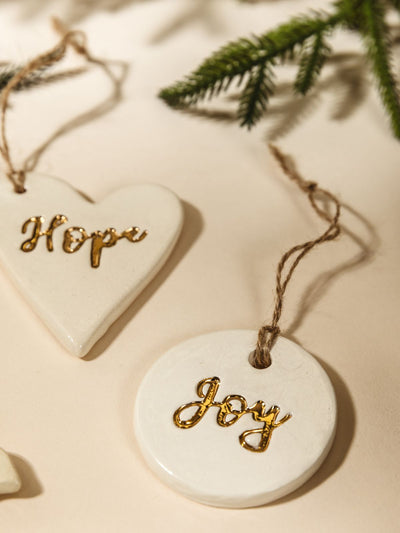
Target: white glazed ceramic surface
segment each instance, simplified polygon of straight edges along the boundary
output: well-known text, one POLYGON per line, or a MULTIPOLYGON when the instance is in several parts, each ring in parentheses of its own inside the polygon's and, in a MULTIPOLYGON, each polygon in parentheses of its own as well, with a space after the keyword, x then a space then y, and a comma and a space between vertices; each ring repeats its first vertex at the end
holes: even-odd
MULTIPOLYGON (((201 503, 224 507, 248 507, 262 505, 283 496, 299 487, 317 470, 328 453, 334 438, 336 423, 336 405, 334 391, 328 376, 316 360, 295 343, 280 337, 272 350, 272 364, 268 369, 258 370, 249 365, 248 356, 255 346, 257 332, 244 330, 234 330, 212 333, 191 339, 171 349, 151 368, 140 386, 135 405, 135 432, 143 454, 150 468, 167 484, 184 495, 201 503), (178 428, 173 421, 173 415, 178 406, 200 400, 195 390, 200 380, 217 376, 221 381, 214 401, 221 402, 229 393, 244 396, 249 406, 262 399, 268 408, 274 404, 281 408, 277 421, 288 412, 293 416, 273 432, 269 447, 263 452, 257 453, 246 450, 239 444, 239 435, 244 431, 261 427, 262 423, 254 421, 251 414, 247 414, 229 427, 220 427, 216 421, 218 407, 210 407, 198 424, 188 429, 178 428)), ((190 418, 194 413, 194 409, 183 418, 190 418)))
POLYGON ((65 182, 56 178, 38 174, 30 174, 27 181, 27 193, 16 194, 7 180, 0 180, 0 258, 2 264, 33 308, 56 337, 69 351, 78 356, 84 356, 115 320, 130 304, 163 265, 176 243, 182 226, 183 212, 180 202, 174 194, 162 186, 149 184, 134 185, 116 191, 99 203, 91 203, 65 182), (91 268, 90 255, 91 241, 85 242, 79 251, 69 254, 63 251, 62 246, 65 229, 73 226, 83 227, 89 234, 98 230, 103 232, 109 227, 114 227, 119 234, 133 225, 149 232, 141 242, 133 243, 124 238, 118 241, 115 246, 102 249, 100 267, 91 268), (54 250, 50 253, 46 247, 46 238, 41 236, 34 251, 26 253, 20 249, 21 244, 32 235, 33 223, 29 226, 26 234, 22 234, 21 229, 24 222, 32 216, 45 216, 43 231, 47 229, 53 217, 59 213, 68 217, 68 222, 53 231, 54 250))
POLYGON ((0 494, 9 494, 14 493, 20 490, 21 486, 21 482, 19 477, 8 455, 4 450, 0 448, 0 494))

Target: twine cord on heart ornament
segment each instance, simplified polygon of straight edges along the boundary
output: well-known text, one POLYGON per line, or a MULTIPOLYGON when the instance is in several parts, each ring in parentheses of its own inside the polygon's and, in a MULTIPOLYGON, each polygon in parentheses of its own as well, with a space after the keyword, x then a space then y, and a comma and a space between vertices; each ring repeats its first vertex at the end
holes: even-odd
MULTIPOLYGON (((14 164, 11 157, 8 139, 6 133, 6 115, 10 94, 22 81, 35 71, 39 71, 50 67, 64 58, 68 47, 71 47, 75 52, 84 57, 87 62, 101 67, 114 84, 115 96, 119 96, 120 81, 114 74, 105 61, 92 56, 88 50, 86 43, 86 36, 82 31, 76 30, 67 30, 58 18, 52 18, 52 24, 54 28, 61 36, 61 38, 57 45, 48 51, 39 55, 30 61, 15 74, 8 82, 1 94, 0 99, 0 119, 1 123, 0 130, 1 141, 0 148, 0 153, 6 165, 6 174, 13 185, 16 193, 25 193, 26 172, 33 169, 27 167, 27 162, 22 168, 17 169, 14 164)), ((66 125, 61 128, 52 136, 51 140, 68 129, 66 125)), ((34 162, 35 164, 40 154, 49 143, 45 143, 37 152, 34 162)), ((72 125, 76 121, 70 121, 72 125)))
POLYGON ((304 180, 290 163, 287 157, 274 145, 270 144, 269 147, 273 155, 288 178, 294 182, 307 196, 311 206, 318 216, 329 223, 328 229, 317 238, 295 246, 288 250, 282 257, 278 265, 276 275, 275 304, 271 322, 267 325, 263 325, 258 332, 258 338, 255 350, 250 354, 249 361, 255 368, 264 369, 271 365, 271 350, 280 332, 279 324, 282 313, 286 290, 295 270, 301 261, 314 247, 325 242, 330 241, 339 236, 341 229, 339 224, 341 205, 337 198, 330 192, 320 187, 316 182, 304 180), (334 211, 332 215, 326 210, 319 207, 316 201, 333 203, 334 211))

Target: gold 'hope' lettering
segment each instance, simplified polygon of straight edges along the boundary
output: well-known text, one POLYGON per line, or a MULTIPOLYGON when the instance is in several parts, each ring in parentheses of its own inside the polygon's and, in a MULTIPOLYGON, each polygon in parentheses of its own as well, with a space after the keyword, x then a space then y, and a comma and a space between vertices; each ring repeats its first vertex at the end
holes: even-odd
MULTIPOLYGON (((98 268, 100 264, 102 249, 114 246, 119 240, 124 238, 133 244, 142 241, 149 233, 145 230, 138 235, 141 230, 137 227, 131 227, 118 234, 115 228, 107 228, 104 232, 96 231, 88 234, 84 228, 78 226, 74 226, 65 230, 62 248, 67 253, 74 253, 78 251, 87 240, 91 239, 91 251, 90 255, 92 268, 98 268)), ((23 242, 20 249, 25 252, 31 252, 35 249, 40 237, 46 237, 46 246, 48 251, 52 252, 54 248, 53 243, 53 233, 55 229, 68 221, 67 217, 63 215, 56 215, 52 220, 47 230, 42 229, 45 219, 43 216, 38 216, 32 217, 25 221, 22 227, 22 233, 27 233, 29 225, 33 224, 31 237, 23 242)))
POLYGON ((215 401, 215 397, 217 393, 220 383, 219 377, 205 378, 197 384, 197 394, 202 400, 184 404, 175 411, 173 418, 175 425, 183 429, 187 429, 192 427, 199 423, 210 407, 218 407, 217 420, 218 425, 225 427, 231 426, 243 416, 247 414, 252 414, 253 420, 264 423, 261 427, 245 431, 239 436, 239 441, 242 447, 253 452, 264 452, 269 446, 273 430, 281 425, 291 418, 292 414, 287 414, 277 421, 277 418, 280 412, 280 408, 274 405, 267 410, 264 401, 258 401, 249 408, 245 397, 238 395, 229 395, 220 403, 215 401), (192 409, 195 408, 195 412, 189 419, 183 420, 180 415, 187 409, 192 409), (250 444, 247 438, 252 435, 261 435, 257 445, 250 444), (238 402, 238 408, 235 408, 232 402, 238 402))

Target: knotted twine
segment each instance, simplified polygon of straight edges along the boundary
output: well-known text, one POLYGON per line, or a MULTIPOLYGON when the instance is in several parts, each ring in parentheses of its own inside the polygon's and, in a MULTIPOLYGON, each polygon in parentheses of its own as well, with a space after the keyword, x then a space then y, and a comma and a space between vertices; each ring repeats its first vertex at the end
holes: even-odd
POLYGON ((295 246, 288 250, 282 257, 278 264, 276 275, 275 304, 271 322, 267 325, 263 325, 258 332, 258 338, 255 350, 250 355, 249 361, 255 368, 262 369, 271 366, 271 350, 280 332, 279 323, 283 308, 285 292, 295 270, 300 262, 312 249, 318 245, 337 238, 341 231, 339 222, 341 206, 337 198, 330 192, 320 187, 316 182, 303 179, 289 162, 287 157, 274 145, 270 144, 269 147, 271 152, 288 178, 294 182, 307 196, 311 206, 318 216, 329 223, 327 230, 317 238, 295 246), (331 202, 334 207, 333 216, 318 206, 317 200, 321 202, 331 202))
POLYGON ((6 165, 6 174, 13 185, 16 193, 25 193, 26 168, 16 169, 11 158, 9 145, 6 133, 6 112, 8 108, 9 97, 11 92, 27 77, 34 72, 42 70, 50 67, 64 58, 64 57, 69 46, 78 54, 84 57, 88 63, 94 64, 102 68, 111 79, 117 89, 119 85, 119 81, 114 75, 106 62, 92 56, 87 47, 86 42, 86 36, 84 32, 77 30, 67 30, 63 25, 60 20, 56 18, 52 18, 52 24, 54 28, 61 36, 61 38, 57 45, 52 48, 48 51, 31 60, 14 75, 9 81, 1 93, 0 100, 0 119, 1 123, 0 130, 1 141, 0 146, 0 153, 3 158, 6 165))

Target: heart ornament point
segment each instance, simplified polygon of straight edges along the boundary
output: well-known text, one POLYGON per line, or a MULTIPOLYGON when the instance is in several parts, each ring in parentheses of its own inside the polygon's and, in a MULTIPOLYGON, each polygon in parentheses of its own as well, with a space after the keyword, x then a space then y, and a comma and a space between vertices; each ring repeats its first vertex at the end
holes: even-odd
POLYGON ((6 180, 0 182, 0 262, 13 281, 48 328, 68 351, 79 357, 83 357, 116 319, 122 314, 165 263, 178 239, 183 224, 183 208, 176 195, 164 187, 154 184, 137 184, 117 190, 98 203, 91 203, 67 183, 57 178, 32 172, 29 176, 27 193, 17 195, 6 180))

